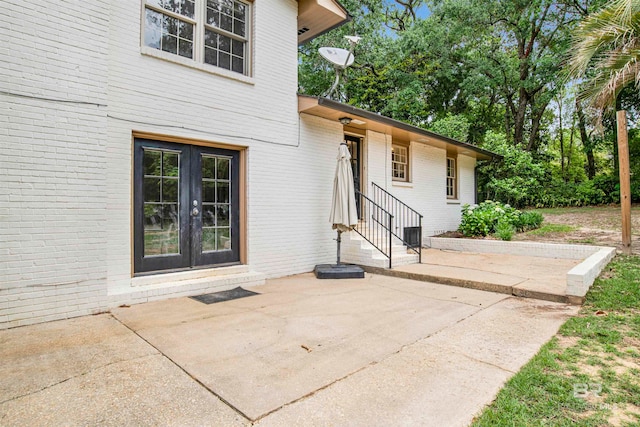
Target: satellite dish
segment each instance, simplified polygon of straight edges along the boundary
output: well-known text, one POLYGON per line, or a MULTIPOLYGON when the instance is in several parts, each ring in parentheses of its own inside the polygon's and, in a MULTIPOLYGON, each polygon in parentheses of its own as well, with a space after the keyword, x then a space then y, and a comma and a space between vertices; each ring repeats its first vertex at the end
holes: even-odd
POLYGON ((349 50, 339 48, 327 47, 321 47, 318 51, 321 56, 334 65, 336 76, 334 83, 325 96, 326 97, 330 98, 334 91, 336 90, 339 83, 341 72, 354 63, 354 59, 353 50, 360 40, 361 38, 357 36, 344 36, 349 42, 350 46, 349 50))
POLYGON ((339 48, 325 47, 321 47, 319 50, 320 55, 324 57, 327 61, 331 62, 335 66, 344 69, 352 65, 354 61, 354 57, 352 53, 348 50, 339 48))
POLYGON ((349 44, 357 45, 362 38, 356 35, 357 36, 343 36, 351 43, 349 44))

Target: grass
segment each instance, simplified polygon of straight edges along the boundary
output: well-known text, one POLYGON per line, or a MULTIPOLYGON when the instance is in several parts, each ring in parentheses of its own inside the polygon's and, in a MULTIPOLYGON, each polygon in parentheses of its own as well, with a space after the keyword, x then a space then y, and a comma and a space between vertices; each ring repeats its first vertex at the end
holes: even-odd
POLYGON ((473 426, 640 426, 640 256, 618 256, 596 281, 588 294, 579 315, 568 320, 553 339, 542 347, 538 354, 514 376, 507 383, 490 406, 474 421, 473 426))
POLYGON ((596 244, 597 242, 598 241, 594 238, 585 238, 583 239, 568 239, 567 242, 569 243, 588 244, 596 244))
POLYGON ((563 224, 544 224, 543 226, 535 230, 527 232, 527 234, 538 236, 548 236, 552 234, 562 233, 566 233, 574 231, 579 228, 574 226, 563 224))

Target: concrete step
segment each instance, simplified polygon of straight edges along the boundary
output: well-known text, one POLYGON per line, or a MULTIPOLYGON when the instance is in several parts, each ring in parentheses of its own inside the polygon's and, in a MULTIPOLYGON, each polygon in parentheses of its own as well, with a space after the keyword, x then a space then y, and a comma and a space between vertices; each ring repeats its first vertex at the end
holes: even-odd
MULTIPOLYGON (((389 268, 388 259, 381 252, 364 238, 354 231, 343 235, 341 257, 344 262, 367 266, 382 268, 389 268)), ((394 238, 391 249, 392 267, 394 267, 416 263, 419 261, 419 255, 412 251, 408 251, 407 247, 401 244, 400 240, 394 238)), ((386 247, 387 241, 383 239, 380 243, 386 247)))
POLYGON ((246 265, 207 269, 140 277, 132 279, 132 286, 112 290, 108 296, 108 303, 110 307, 116 307, 123 304, 134 304, 175 297, 191 296, 222 291, 240 287, 261 285, 265 283, 266 275, 253 271, 246 265))
MULTIPOLYGON (((406 265, 415 264, 419 262, 419 255, 413 252, 408 252, 398 254, 392 254, 392 268, 406 265)), ((374 255, 373 259, 378 260, 383 260, 385 267, 388 267, 388 259, 381 254, 377 255, 374 255)))

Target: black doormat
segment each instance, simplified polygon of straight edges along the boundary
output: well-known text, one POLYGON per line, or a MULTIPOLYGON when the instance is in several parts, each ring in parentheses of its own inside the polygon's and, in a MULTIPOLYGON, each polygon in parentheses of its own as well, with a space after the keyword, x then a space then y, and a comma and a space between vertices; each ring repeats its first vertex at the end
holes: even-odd
POLYGON ((213 293, 206 294, 195 296, 189 297, 205 304, 210 304, 232 300, 251 296, 255 295, 259 295, 259 293, 254 292, 246 290, 241 287, 238 287, 230 290, 213 293))

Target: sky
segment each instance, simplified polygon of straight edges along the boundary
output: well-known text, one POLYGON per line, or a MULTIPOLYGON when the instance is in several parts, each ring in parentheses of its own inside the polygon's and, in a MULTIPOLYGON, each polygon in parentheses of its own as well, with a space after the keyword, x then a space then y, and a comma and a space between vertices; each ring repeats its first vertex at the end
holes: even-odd
MULTIPOLYGON (((430 12, 426 4, 422 4, 416 11, 418 17, 420 18, 424 18, 430 15, 430 12)), ((395 0, 386 0, 384 1, 388 4, 395 4, 395 0)))
POLYGON ((423 4, 423 5, 419 7, 416 11, 418 17, 421 18, 425 18, 430 15, 430 12, 427 6, 423 4))

